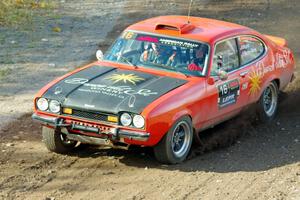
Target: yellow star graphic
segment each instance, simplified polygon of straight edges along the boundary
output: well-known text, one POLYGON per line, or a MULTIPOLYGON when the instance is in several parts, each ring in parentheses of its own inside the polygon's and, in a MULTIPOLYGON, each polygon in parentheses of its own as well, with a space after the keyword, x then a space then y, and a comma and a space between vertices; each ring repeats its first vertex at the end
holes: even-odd
POLYGON ((249 77, 250 81, 250 85, 249 94, 252 95, 253 95, 260 91, 261 87, 260 88, 261 81, 261 77, 257 72, 253 71, 252 71, 249 77))
POLYGON ((114 74, 109 77, 108 77, 104 79, 108 79, 112 81, 114 82, 112 83, 116 83, 122 81, 125 83, 127 83, 128 82, 133 84, 136 85, 136 83, 140 81, 145 80, 145 79, 138 76, 134 74, 114 74))

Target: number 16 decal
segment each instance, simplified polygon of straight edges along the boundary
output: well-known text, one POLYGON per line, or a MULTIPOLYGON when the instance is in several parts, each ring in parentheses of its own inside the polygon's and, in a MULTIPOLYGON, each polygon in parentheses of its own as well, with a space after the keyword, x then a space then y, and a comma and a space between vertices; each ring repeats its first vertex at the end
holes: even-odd
POLYGON ((237 97, 239 96, 240 92, 240 85, 238 79, 234 79, 234 80, 229 81, 217 86, 218 90, 218 105, 220 109, 236 103, 237 101, 237 97))

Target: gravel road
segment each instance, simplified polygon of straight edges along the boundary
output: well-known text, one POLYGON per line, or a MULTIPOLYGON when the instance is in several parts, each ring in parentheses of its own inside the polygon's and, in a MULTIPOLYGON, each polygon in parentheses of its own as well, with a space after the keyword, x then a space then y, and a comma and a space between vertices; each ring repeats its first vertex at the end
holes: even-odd
MULTIPOLYGON (((300 108, 300 78, 291 84, 280 97, 279 114, 274 122, 268 125, 257 122, 250 111, 236 118, 205 132, 207 145, 205 150, 193 147, 191 156, 185 163, 178 165, 161 165, 155 159, 150 148, 133 148, 128 151, 88 147, 79 149, 67 155, 61 155, 48 152, 41 141, 40 126, 31 120, 32 99, 35 92, 49 81, 77 67, 94 60, 94 53, 98 47, 105 50, 121 31, 125 27, 133 22, 153 16, 171 14, 186 14, 188 5, 185 0, 170 0, 166 1, 150 0, 141 1, 133 0, 108 0, 98 1, 94 0, 78 1, 65 0, 57 2, 57 7, 48 15, 36 17, 32 25, 18 29, 0 27, 0 70, 6 73, 0 79, 0 199, 136 199, 210 199, 230 200, 234 199, 285 200, 300 200, 300 108), (54 27, 60 27, 62 32, 52 32, 54 27)), ((249 0, 245 1, 233 0, 194 0, 192 15, 221 19, 249 26, 261 32, 286 38, 294 52, 299 65, 300 55, 299 30, 300 5, 296 0, 285 1, 281 0, 249 0)))

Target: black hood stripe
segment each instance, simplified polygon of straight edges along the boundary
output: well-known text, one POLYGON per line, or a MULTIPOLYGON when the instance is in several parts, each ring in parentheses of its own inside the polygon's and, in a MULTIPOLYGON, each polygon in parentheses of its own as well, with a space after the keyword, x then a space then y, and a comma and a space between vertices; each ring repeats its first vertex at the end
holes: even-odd
MULTIPOLYGON (((105 74, 110 72, 116 70, 116 68, 108 68, 107 70, 102 73, 97 72, 96 70, 96 74, 98 74, 98 75, 93 77, 89 79, 88 79, 87 83, 91 82, 93 80, 101 76, 105 75, 105 74)), ((66 99, 70 93, 71 94, 76 90, 82 86, 80 85, 76 86, 78 87, 74 87, 74 89, 69 92, 69 94, 67 94, 66 97, 66 99)), ((102 70, 100 71, 102 72, 102 70)))
POLYGON ((83 110, 99 111, 109 113, 117 113, 121 111, 127 111, 135 113, 141 113, 146 106, 161 96, 174 89, 186 83, 186 80, 178 79, 165 76, 160 76, 138 71, 125 70, 111 67, 93 66, 67 77, 54 85, 42 96, 46 98, 59 100, 62 104, 62 106, 83 110))

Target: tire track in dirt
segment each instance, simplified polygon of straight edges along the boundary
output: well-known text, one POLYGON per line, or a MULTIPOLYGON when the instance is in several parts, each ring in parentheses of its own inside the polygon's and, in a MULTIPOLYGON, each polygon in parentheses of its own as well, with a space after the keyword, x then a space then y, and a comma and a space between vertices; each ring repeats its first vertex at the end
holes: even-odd
POLYGON ((206 185, 210 184, 214 179, 215 181, 215 176, 217 175, 213 174, 207 178, 203 181, 201 179, 201 182, 196 186, 192 188, 189 188, 189 190, 184 192, 184 194, 179 198, 182 199, 193 199, 198 198, 204 194, 206 192, 202 191, 201 193, 202 187, 203 189, 206 185), (199 195, 196 195, 197 194, 199 195))
MULTIPOLYGON (((56 178, 50 183, 36 190, 35 194, 28 195, 26 198, 29 199, 38 199, 45 195, 45 192, 49 196, 53 197, 58 198, 68 199, 74 196, 78 197, 84 194, 88 195, 91 190, 93 190, 93 183, 97 183, 97 180, 93 180, 98 176, 100 180, 104 176, 113 175, 117 169, 117 159, 112 156, 108 156, 106 152, 102 150, 94 149, 86 149, 84 153, 79 153, 78 150, 74 152, 69 155, 72 159, 76 158, 76 162, 72 163, 72 166, 67 166, 57 171, 56 178), (90 186, 85 186, 87 182, 90 186), (89 192, 84 191, 88 189, 89 192), (74 190, 75 187, 78 190, 74 190)), ((95 190, 100 187, 98 185, 95 190)), ((68 157, 65 158, 69 161, 68 157)))
MULTIPOLYGON (((22 194, 32 190, 37 190, 57 177, 57 172, 61 170, 62 168, 66 167, 70 167, 77 159, 73 160, 69 160, 69 162, 67 162, 62 158, 54 154, 50 154, 36 162, 29 165, 20 167, 16 175, 11 176, 7 178, 0 182, 0 190, 5 193, 7 193, 7 197, 12 198, 22 197, 22 194), (60 163, 64 163, 61 166, 60 163)), ((20 165, 26 162, 25 160, 21 160, 20 165)), ((19 156, 16 154, 13 156, 19 156)))

